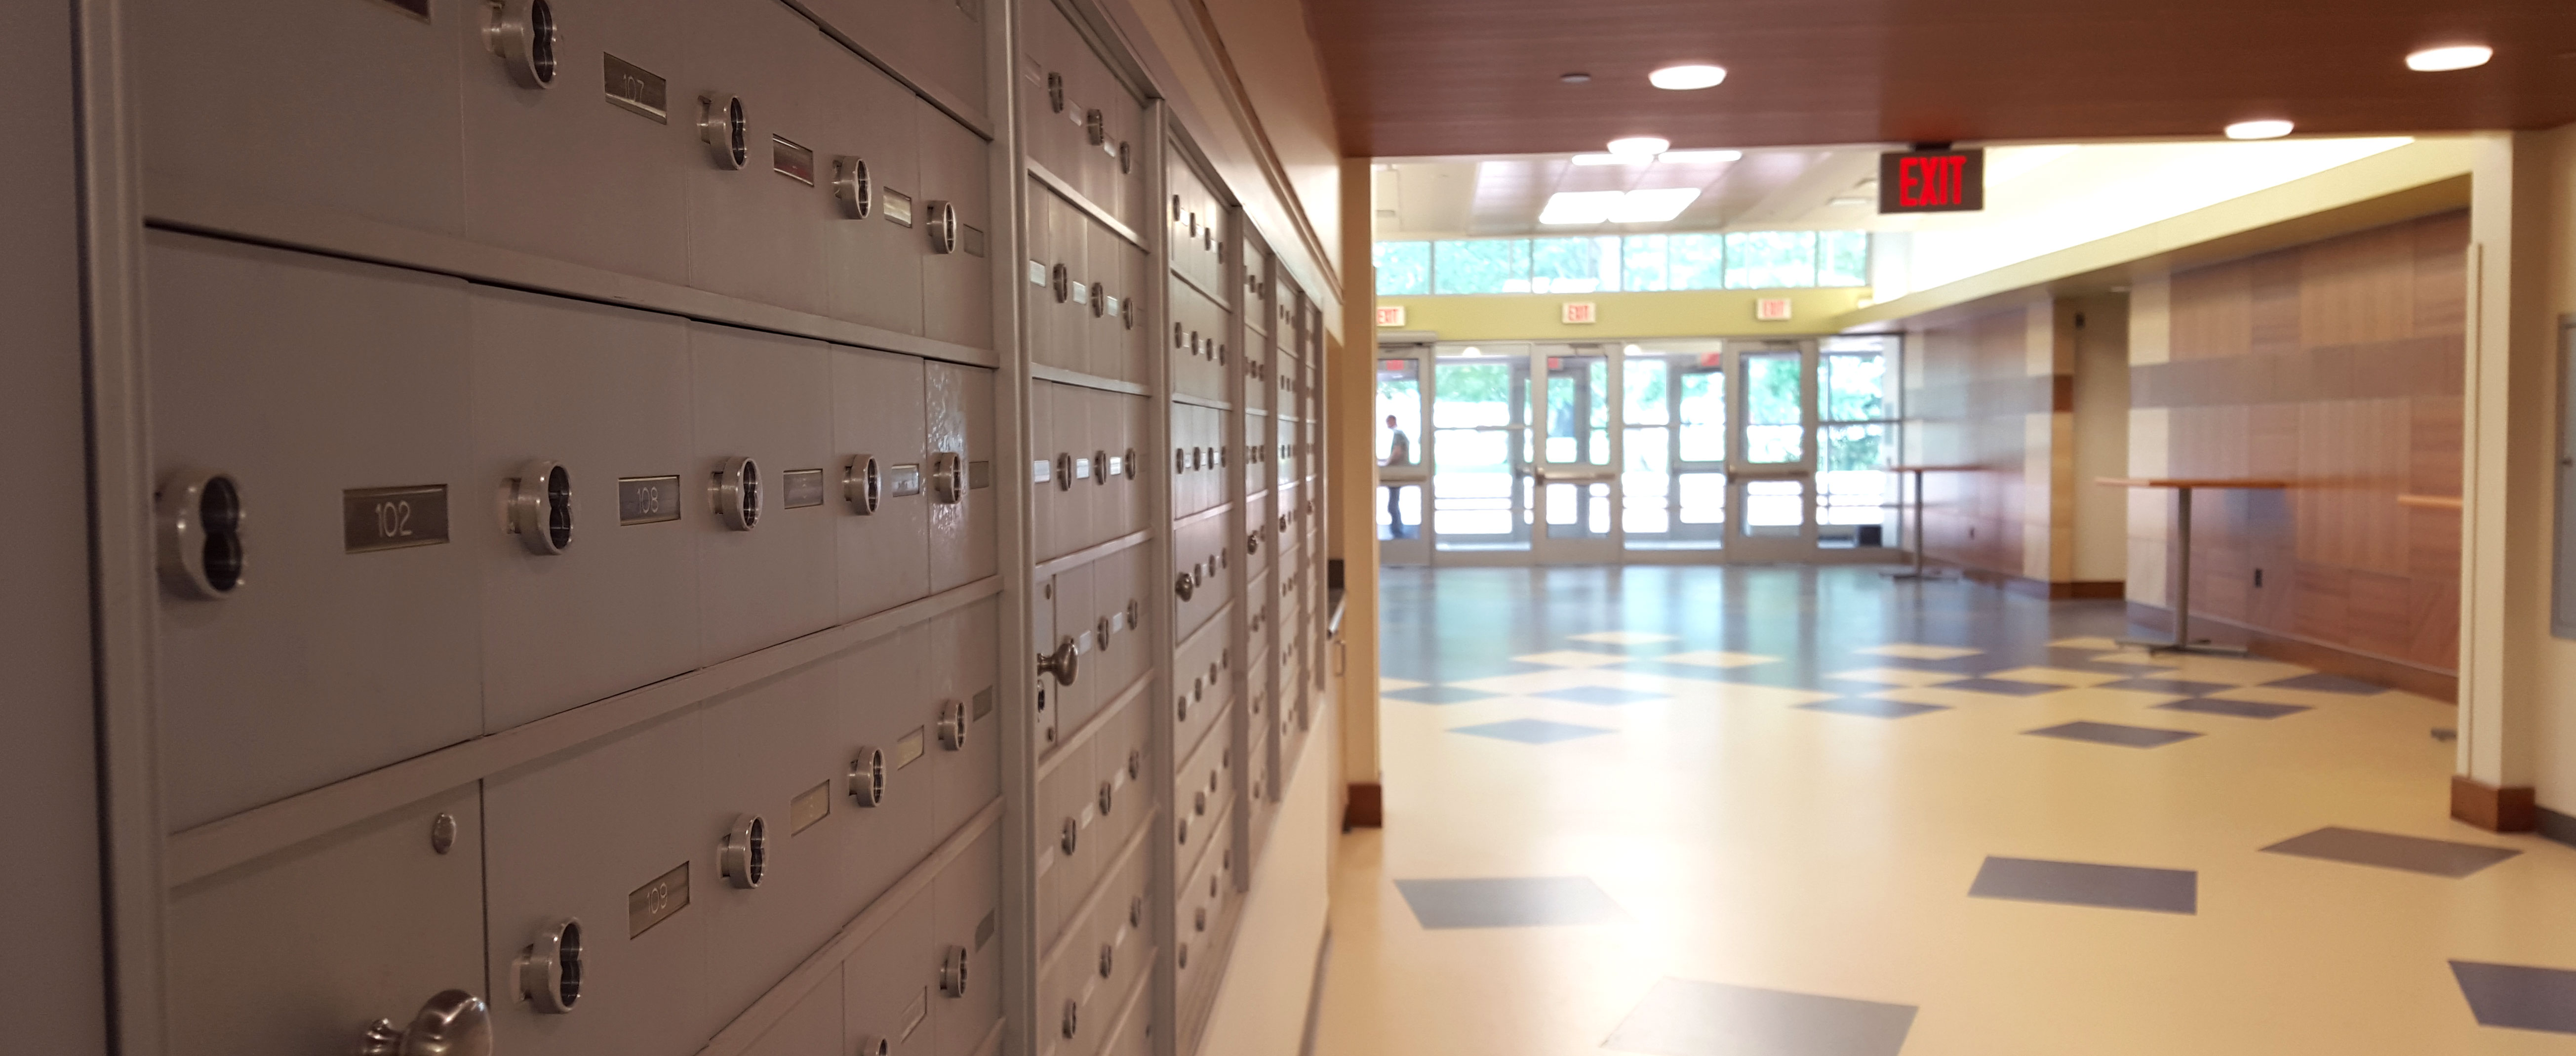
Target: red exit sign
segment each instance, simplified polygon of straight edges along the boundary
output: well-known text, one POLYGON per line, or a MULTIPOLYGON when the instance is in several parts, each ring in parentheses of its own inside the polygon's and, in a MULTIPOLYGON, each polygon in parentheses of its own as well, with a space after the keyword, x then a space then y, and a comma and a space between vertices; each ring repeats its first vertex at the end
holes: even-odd
POLYGON ((1980 149, 1894 152, 1882 154, 1879 184, 1881 214, 1968 211, 1982 210, 1984 197, 1984 151, 1980 149))

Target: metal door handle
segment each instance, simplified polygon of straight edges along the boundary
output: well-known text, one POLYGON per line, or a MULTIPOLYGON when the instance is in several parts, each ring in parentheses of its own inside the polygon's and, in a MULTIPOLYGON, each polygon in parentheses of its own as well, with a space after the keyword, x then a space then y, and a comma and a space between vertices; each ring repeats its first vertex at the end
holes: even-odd
POLYGON ((1065 637, 1052 654, 1040 654, 1036 660, 1039 672, 1052 675, 1060 686, 1071 686, 1075 682, 1079 668, 1079 653, 1075 641, 1070 637, 1065 637))
POLYGON ((357 1048, 358 1056, 490 1056, 493 1048, 489 1011, 486 1001, 466 991, 451 989, 430 998, 407 1027, 397 1028, 390 1019, 379 1019, 365 1031, 357 1048))

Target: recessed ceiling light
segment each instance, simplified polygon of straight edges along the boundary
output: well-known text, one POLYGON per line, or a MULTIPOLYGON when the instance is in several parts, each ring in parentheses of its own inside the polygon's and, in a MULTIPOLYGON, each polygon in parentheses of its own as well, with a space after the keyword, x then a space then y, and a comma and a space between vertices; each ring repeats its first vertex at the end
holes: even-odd
POLYGON ((1571 84, 1581 84, 1588 83, 1591 79, 1591 74, 1578 71, 1561 74, 1560 80, 1564 83, 1571 84))
POLYGON ((2237 122, 2226 126, 2224 131, 2227 138, 2235 140, 2254 140, 2278 138, 2289 134, 2294 128, 2292 121, 2277 119, 2259 119, 2237 122))
POLYGON ((1733 162, 1742 159, 1742 152, 1735 150, 1685 150, 1664 152, 1657 159, 1659 163, 1696 164, 1709 164, 1733 162))
POLYGON ((1574 155, 1571 159, 1571 164, 1578 166, 1598 166, 1639 164, 1649 159, 1642 157, 1633 157, 1604 153, 1574 155))
POLYGON ((1626 224, 1667 222, 1674 219, 1701 195, 1699 188, 1667 188, 1629 191, 1610 211, 1609 222, 1626 224))
POLYGON ((1649 157, 1666 152, 1670 147, 1670 141, 1658 137, 1642 136, 1616 139, 1607 143, 1607 150, 1615 155, 1649 157))
POLYGON ((1656 87, 1669 90, 1696 90, 1716 86, 1724 81, 1727 72, 1723 67, 1703 64, 1685 64, 1665 67, 1651 72, 1648 80, 1656 87))
POLYGON ((2453 45, 2421 49, 2406 56, 2406 65, 2412 70, 2428 72, 2452 71, 2482 66, 2492 58, 2493 48, 2483 45, 2453 45))
POLYGON ((1541 225, 1595 225, 1607 222, 1613 209, 1619 205, 1626 193, 1619 191, 1594 191, 1590 192, 1559 192, 1551 195, 1539 218, 1541 225))
POLYGON ((1832 206, 1858 206, 1870 204, 1871 199, 1859 196, 1837 197, 1829 200, 1828 204, 1832 206))

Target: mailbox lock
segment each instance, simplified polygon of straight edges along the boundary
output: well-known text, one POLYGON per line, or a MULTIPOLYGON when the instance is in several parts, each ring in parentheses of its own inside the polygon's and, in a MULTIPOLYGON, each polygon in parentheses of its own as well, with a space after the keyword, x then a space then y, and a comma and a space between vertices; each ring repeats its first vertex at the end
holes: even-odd
POLYGON ((1190 698, 1187 694, 1181 694, 1176 699, 1176 722, 1188 722, 1190 698))
POLYGON ((1108 470, 1110 456, 1103 450, 1096 450, 1092 457, 1094 470, 1093 479, 1097 485, 1106 486, 1110 478, 1108 470))
POLYGON ((1193 814, 1204 816, 1207 810, 1207 795, 1205 791, 1194 792, 1193 814))
POLYGON ((1131 780, 1140 779, 1142 775, 1143 757, 1141 750, 1131 749, 1127 759, 1126 767, 1131 780))
POLYGON ((1187 844, 1189 836, 1189 820, 1186 816, 1176 820, 1176 834, 1178 842, 1183 845, 1187 844))
POLYGON ((1104 817, 1112 813, 1114 798, 1114 783, 1108 780, 1104 780, 1100 783, 1097 795, 1097 803, 1100 814, 1104 817))
POLYGON ((1247 554, 1258 555, 1260 548, 1260 539, 1258 531, 1252 533, 1248 533, 1246 539, 1247 554))
POLYGON ((747 122, 743 105, 738 97, 723 92, 701 96, 702 110, 700 125, 701 137, 717 167, 727 170, 740 170, 746 166, 749 158, 747 122))
POLYGON ((583 965, 581 925, 576 918, 561 918, 550 923, 540 930, 534 941, 523 949, 518 960, 520 995, 540 1012, 550 1014, 566 1014, 577 1004, 581 992, 583 965))
POLYGON ((1184 969, 1188 968, 1189 956, 1189 945, 1185 942, 1179 944, 1176 953, 1177 967, 1184 969))
POLYGON ((854 754, 849 767, 849 794, 858 806, 873 808, 883 804, 886 792, 888 772, 884 752, 874 747, 862 747, 854 754))
POLYGON ((442 812, 433 818, 431 828, 431 846, 435 854, 444 855, 451 851, 459 832, 458 822, 452 814, 442 812))
POLYGON ((1175 590, 1180 600, 1187 602, 1191 600, 1196 590, 1196 582, 1193 576, 1187 573, 1183 573, 1177 578, 1175 590))
POLYGON ((1089 295, 1091 311, 1094 318, 1103 318, 1106 310, 1105 306, 1108 295, 1105 284, 1095 283, 1090 286, 1089 295))
POLYGON ((1117 152, 1119 167, 1121 174, 1127 174, 1131 171, 1132 163, 1132 155, 1130 143, 1122 140, 1118 145, 1117 152))
POLYGON ((960 454, 953 452, 936 452, 931 455, 929 476, 934 502, 940 505, 955 505, 961 500, 965 488, 963 459, 960 454))
POLYGON ((967 743, 970 720, 967 706, 963 701, 949 700, 942 703, 938 723, 939 740, 944 749, 952 751, 962 751, 967 743))
POLYGON ((944 995, 951 998, 963 998, 967 992, 968 972, 968 952, 965 947, 952 945, 947 948, 943 958, 940 974, 940 986, 944 995))
POLYGON ((857 1056, 892 1056, 891 1044, 887 1039, 877 1036, 862 1036, 856 1051, 857 1056))
POLYGON ((1135 599, 1131 599, 1124 612, 1124 621, 1127 629, 1134 630, 1141 627, 1139 603, 1135 599))
POLYGON ((756 888, 766 876, 766 821, 757 815, 742 815, 734 823, 720 845, 719 862, 721 874, 734 888, 746 890, 756 888))
POLYGON ((942 255, 954 253, 959 245, 960 222, 957 210, 952 202, 944 200, 934 200, 927 203, 927 222, 925 226, 929 237, 933 253, 942 255))
POLYGON ((513 81, 522 88, 541 89, 550 87, 557 73, 557 29, 548 0, 491 0, 485 35, 487 48, 502 60, 513 81))
POLYGON ((843 468, 845 498, 855 515, 872 515, 879 507, 883 492, 883 481, 880 466, 874 455, 854 455, 846 461, 843 468))
POLYGON ((1107 138, 1104 113, 1100 110, 1094 109, 1086 111, 1084 122, 1089 145, 1102 146, 1106 144, 1107 138))
POLYGON ((834 158, 833 169, 832 191, 846 217, 855 220, 866 220, 874 211, 874 189, 869 167, 864 159, 847 156, 834 158))
POLYGON ((1102 978, 1110 978, 1114 971, 1114 959, 1115 949, 1113 945, 1108 943, 1103 943, 1100 950, 1099 961, 1099 971, 1102 978))
POLYGON ((1124 458, 1123 471, 1125 478, 1132 480, 1138 475, 1138 456, 1135 448, 1131 447, 1126 450, 1124 458))
POLYGON ((156 496, 161 576, 167 589, 180 596, 207 599, 225 598, 242 584, 245 559, 243 536, 244 509, 238 487, 230 476, 191 469, 167 477, 156 496))
POLYGON ((1079 841, 1079 825, 1077 819, 1067 816, 1062 823, 1059 845, 1063 854, 1069 857, 1076 852, 1079 841))
POLYGON ((1129 917, 1130 927, 1142 927, 1146 906, 1146 900, 1142 895, 1131 897, 1129 917))
POLYGON ((1069 636, 1062 639, 1056 650, 1049 654, 1041 654, 1037 659, 1038 670, 1043 674, 1051 674, 1060 686, 1072 686, 1079 672, 1079 651, 1074 640, 1069 636))
POLYGON ((739 531, 749 531, 756 527, 761 514, 762 500, 760 474, 755 460, 744 457, 728 457, 713 474, 712 490, 715 510, 720 520, 729 528, 739 531))
POLYGON ((1054 461, 1053 476, 1061 491, 1069 491, 1073 484, 1073 458, 1070 453, 1059 452, 1054 461))
POLYGON ((1063 263, 1057 263, 1050 270, 1050 288, 1056 302, 1060 304, 1070 301, 1071 283, 1068 269, 1063 263))
POLYGON ((574 497, 568 469, 552 461, 538 460, 523 464, 512 481, 509 502, 509 529, 530 553, 543 556, 558 555, 566 551, 573 539, 574 517, 574 497))
POLYGON ((1097 621, 1095 632, 1095 648, 1104 652, 1108 649, 1110 636, 1113 632, 1113 623, 1110 617, 1104 616, 1097 621))
POLYGON ((1065 111, 1066 107, 1064 79, 1060 73, 1049 72, 1046 79, 1047 94, 1052 112, 1061 113, 1065 111))
POLYGON ((1077 1032, 1078 1020, 1078 1003, 1075 999, 1067 998, 1064 1004, 1062 1024, 1062 1036, 1068 1039, 1074 1038, 1077 1032))
POLYGON ((398 1027, 389 1019, 379 1019, 364 1031, 356 1049, 357 1056, 490 1056, 493 1047, 489 1008, 481 998, 462 990, 446 990, 429 999, 406 1027, 398 1027))
POLYGON ((1193 911, 1194 917, 1194 930, 1198 932, 1205 932, 1207 928, 1207 913, 1205 907, 1199 907, 1193 911))

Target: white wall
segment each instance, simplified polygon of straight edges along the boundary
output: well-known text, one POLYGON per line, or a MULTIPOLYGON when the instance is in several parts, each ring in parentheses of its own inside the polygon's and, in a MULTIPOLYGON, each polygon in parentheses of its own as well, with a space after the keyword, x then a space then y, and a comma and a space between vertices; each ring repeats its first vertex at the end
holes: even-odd
POLYGON ((2127 297, 2123 294, 2081 299, 2074 303, 2085 324, 2075 331, 2073 436, 2075 525, 2073 578, 2080 582, 2121 582, 2127 577, 2126 492, 2094 483, 2100 478, 2125 476, 2128 468, 2130 386, 2129 381, 2127 297))
POLYGON ((1317 710, 1315 733, 1305 740, 1303 761, 1296 763, 1267 847, 1259 854, 1231 959, 1198 1051, 1210 1056, 1298 1056, 1303 1042, 1317 964, 1329 913, 1330 850, 1339 828, 1334 770, 1328 745, 1339 716, 1328 695, 1317 710))

